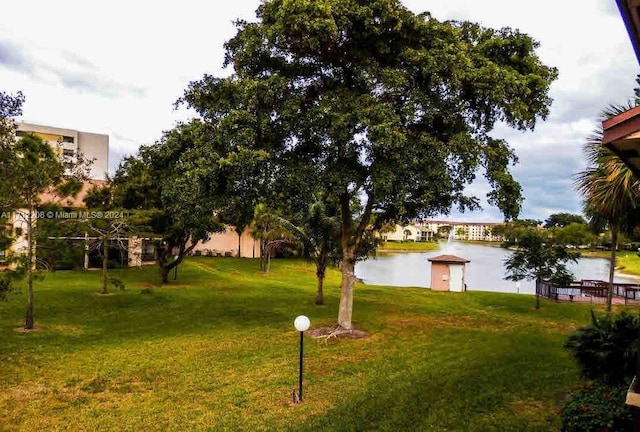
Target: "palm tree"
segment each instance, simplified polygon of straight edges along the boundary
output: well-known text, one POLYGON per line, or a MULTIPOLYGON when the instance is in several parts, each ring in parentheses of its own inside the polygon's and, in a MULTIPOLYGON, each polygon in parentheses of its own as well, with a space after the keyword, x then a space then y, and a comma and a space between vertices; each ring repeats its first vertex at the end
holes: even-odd
MULTIPOLYGON (((616 154, 602 145, 603 130, 600 125, 588 138, 583 147, 583 151, 588 163, 588 167, 576 175, 576 187, 583 196, 584 211, 592 224, 607 225, 611 234, 611 248, 609 282, 609 287, 607 295, 607 311, 611 311, 611 303, 618 234, 622 231, 629 231, 640 222, 637 211, 640 207, 640 181, 616 154)), ((623 105, 611 105, 601 113, 601 120, 607 120, 632 108, 636 105, 630 101, 623 105)))
POLYGON ((298 241, 294 226, 287 220, 278 215, 277 211, 271 209, 264 204, 259 204, 255 207, 254 214, 254 218, 250 225, 253 237, 260 241, 260 267, 263 273, 269 273, 270 269, 271 258, 278 250, 286 248, 301 248, 302 244, 298 241))

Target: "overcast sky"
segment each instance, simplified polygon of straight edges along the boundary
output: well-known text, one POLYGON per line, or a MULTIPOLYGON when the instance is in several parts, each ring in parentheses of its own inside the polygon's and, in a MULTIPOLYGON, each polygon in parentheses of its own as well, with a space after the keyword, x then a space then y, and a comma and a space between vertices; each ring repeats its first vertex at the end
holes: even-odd
MULTIPOLYGON (((123 156, 134 153, 141 144, 151 144, 176 123, 193 115, 185 111, 174 111, 172 105, 190 81, 198 79, 205 73, 226 77, 231 71, 222 69, 223 43, 236 33, 232 21, 238 18, 252 20, 260 0, 155 2, 113 0, 108 2, 23 0, 3 3, 0 25, 0 91, 22 91, 26 97, 22 121, 110 135, 110 171, 114 171, 123 156)), ((500 127, 494 135, 507 140, 515 149, 521 162, 511 170, 523 188, 525 200, 521 217, 543 220, 555 212, 580 213, 580 198, 573 188, 573 175, 585 167, 581 146, 585 138, 597 125, 598 112, 609 104, 623 102, 632 96, 635 77, 640 71, 614 0, 539 0, 533 3, 504 0, 404 0, 404 4, 415 12, 429 11, 438 19, 473 20, 488 27, 514 27, 540 41, 538 53, 544 63, 559 68, 559 78, 552 86, 551 94, 554 100, 549 118, 532 132, 520 133, 500 127)), ((496 221, 502 218, 497 210, 485 205, 484 211, 450 216, 455 219, 496 221)), ((482 197, 488 189, 482 181, 469 188, 482 197)))

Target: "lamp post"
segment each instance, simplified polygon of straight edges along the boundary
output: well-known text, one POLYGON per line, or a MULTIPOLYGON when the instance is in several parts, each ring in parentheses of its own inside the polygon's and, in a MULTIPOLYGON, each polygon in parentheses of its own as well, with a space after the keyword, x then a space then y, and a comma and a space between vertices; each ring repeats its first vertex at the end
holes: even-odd
POLYGON ((299 369, 299 387, 298 400, 302 402, 303 376, 303 344, 304 332, 309 328, 310 324, 309 318, 303 315, 299 315, 294 321, 294 326, 300 333, 300 346, 299 369))
MULTIPOLYGON (((176 263, 174 270, 174 280, 178 279, 177 278, 177 274, 178 266, 176 263)), ((177 261, 179 257, 177 254, 175 257, 174 255, 174 261, 177 261)))

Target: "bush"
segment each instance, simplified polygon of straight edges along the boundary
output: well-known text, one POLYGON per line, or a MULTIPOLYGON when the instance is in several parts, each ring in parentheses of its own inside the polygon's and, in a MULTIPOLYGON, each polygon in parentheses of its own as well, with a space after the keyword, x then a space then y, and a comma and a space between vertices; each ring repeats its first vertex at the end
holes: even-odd
POLYGON ((0 278, 0 300, 5 300, 7 299, 7 295, 11 292, 13 288, 12 286, 12 282, 11 278, 5 275, 1 275, 0 278))
POLYGON ((619 385, 623 383, 629 383, 635 374, 637 349, 636 342, 639 330, 639 315, 633 315, 623 312, 617 315, 609 314, 597 318, 592 310, 592 325, 581 328, 571 335, 564 346, 572 351, 582 373, 586 378, 595 380, 605 384, 614 385, 619 385))
POLYGON ((125 284, 119 279, 113 277, 109 279, 110 282, 113 286, 121 291, 124 291, 125 289, 125 284))
POLYGON ((574 394, 561 411, 562 421, 561 432, 611 432, 632 430, 632 408, 625 404, 627 385, 622 385, 614 387, 598 384, 594 384, 574 394))

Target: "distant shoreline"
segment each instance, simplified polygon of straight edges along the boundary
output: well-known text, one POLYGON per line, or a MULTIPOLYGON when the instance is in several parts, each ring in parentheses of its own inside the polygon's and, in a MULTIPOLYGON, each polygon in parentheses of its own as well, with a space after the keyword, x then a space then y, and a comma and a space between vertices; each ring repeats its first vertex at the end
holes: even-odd
POLYGON ((640 281, 640 275, 630 274, 619 272, 617 272, 616 270, 615 275, 622 277, 636 280, 640 281))

